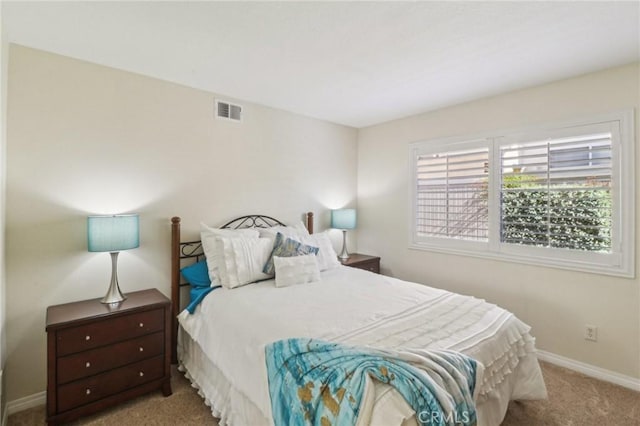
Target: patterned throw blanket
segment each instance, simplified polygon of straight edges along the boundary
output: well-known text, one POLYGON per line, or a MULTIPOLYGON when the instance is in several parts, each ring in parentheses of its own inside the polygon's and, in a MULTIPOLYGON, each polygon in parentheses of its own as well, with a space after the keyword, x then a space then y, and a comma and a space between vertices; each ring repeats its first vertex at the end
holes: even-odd
POLYGON ((388 351, 364 347, 359 348, 308 338, 297 338, 277 341, 266 346, 265 352, 274 425, 296 426, 301 425, 356 425, 363 398, 373 387, 367 385, 369 377, 390 385, 400 393, 415 412, 418 423, 426 425, 475 425, 477 421, 474 400, 475 385, 480 382, 483 366, 476 361, 458 352, 439 350, 388 351))

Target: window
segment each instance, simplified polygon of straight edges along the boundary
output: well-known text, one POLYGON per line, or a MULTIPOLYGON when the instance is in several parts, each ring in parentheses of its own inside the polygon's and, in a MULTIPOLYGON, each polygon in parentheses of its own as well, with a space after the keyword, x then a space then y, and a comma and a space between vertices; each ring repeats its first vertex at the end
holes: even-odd
POLYGON ((487 257, 623 276, 633 276, 634 202, 632 112, 611 115, 597 120, 543 129, 526 130, 474 140, 451 140, 411 143, 412 186, 412 206, 411 247, 487 257))
POLYGON ((420 236, 447 237, 466 240, 479 240, 486 241, 488 237, 488 202, 486 194, 486 183, 488 159, 488 148, 474 150, 443 152, 417 156, 417 198, 416 231, 420 236))
POLYGON ((550 138, 543 140, 512 144, 500 147, 500 176, 501 180, 500 195, 500 241, 504 243, 611 253, 612 211, 612 195, 611 190, 612 170, 611 143, 612 135, 610 131, 572 137, 550 138))

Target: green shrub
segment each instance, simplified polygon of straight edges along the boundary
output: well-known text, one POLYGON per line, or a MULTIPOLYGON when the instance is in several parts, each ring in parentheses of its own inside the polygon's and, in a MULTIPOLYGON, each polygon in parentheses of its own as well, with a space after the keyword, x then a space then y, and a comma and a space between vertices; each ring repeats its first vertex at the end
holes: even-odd
POLYGON ((503 189, 511 189, 516 191, 502 191, 501 205, 502 213, 501 241, 518 244, 592 251, 610 251, 611 243, 611 194, 609 188, 601 189, 602 183, 595 184, 588 182, 578 185, 554 185, 555 191, 547 191, 546 186, 539 183, 533 175, 512 175, 503 177, 503 189))

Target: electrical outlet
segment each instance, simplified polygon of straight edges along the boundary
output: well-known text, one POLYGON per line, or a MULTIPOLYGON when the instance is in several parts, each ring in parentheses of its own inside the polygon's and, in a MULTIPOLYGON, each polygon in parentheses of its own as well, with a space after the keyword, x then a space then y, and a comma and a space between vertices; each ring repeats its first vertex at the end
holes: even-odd
POLYGON ((593 341, 597 341, 597 326, 588 324, 586 324, 585 327, 584 334, 584 338, 587 340, 593 341))

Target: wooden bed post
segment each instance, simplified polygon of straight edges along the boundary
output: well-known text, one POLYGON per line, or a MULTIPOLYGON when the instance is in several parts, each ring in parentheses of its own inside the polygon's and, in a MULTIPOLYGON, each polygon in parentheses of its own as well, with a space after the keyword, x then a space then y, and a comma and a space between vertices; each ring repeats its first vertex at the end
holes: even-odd
POLYGON ((309 234, 313 234, 314 222, 314 213, 312 212, 308 212, 306 215, 306 223, 309 234))
POLYGON ((180 249, 180 217, 172 217, 171 222, 171 295, 171 321, 171 344, 172 348, 171 357, 171 362, 176 365, 177 361, 177 350, 178 316, 180 308, 180 249))

